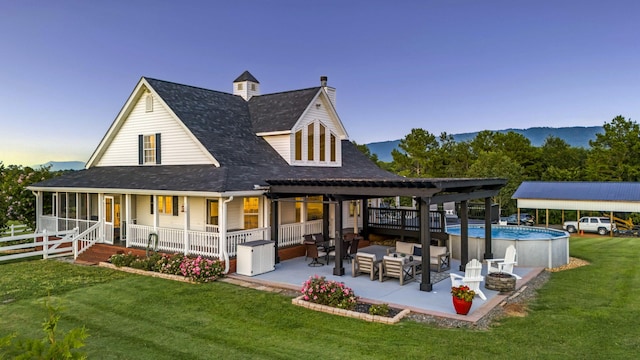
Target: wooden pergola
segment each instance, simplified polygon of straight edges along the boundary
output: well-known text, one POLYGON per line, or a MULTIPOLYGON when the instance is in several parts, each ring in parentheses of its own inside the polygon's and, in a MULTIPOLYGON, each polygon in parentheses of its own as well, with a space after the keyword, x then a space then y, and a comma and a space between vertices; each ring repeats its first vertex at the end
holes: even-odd
MULTIPOLYGON (((390 179, 272 179, 266 181, 270 187, 268 194, 272 201, 271 224, 278 224, 278 215, 279 199, 284 198, 322 195, 324 204, 323 229, 326 235, 329 231, 329 207, 332 203, 335 207, 335 226, 338 232, 338 237, 342 239, 342 223, 343 201, 362 200, 365 205, 363 216, 368 219, 367 199, 384 197, 407 196, 413 197, 419 203, 420 233, 420 241, 423 250, 422 263, 423 276, 420 286, 420 291, 432 291, 430 279, 430 254, 431 234, 429 216, 430 205, 451 202, 460 202, 461 236, 461 261, 460 270, 464 272, 464 267, 468 260, 468 200, 484 199, 486 208, 491 209, 491 196, 496 196, 501 188, 506 184, 506 179, 492 178, 444 179, 406 178, 392 178, 390 179)), ((493 258, 491 246, 491 222, 490 211, 485 211, 485 258, 493 258)), ((339 276, 345 275, 342 256, 336 256, 333 274, 339 276)), ((278 262, 278 226, 272 226, 272 239, 276 239, 276 262, 278 262)), ((341 241, 336 241, 336 254, 344 254, 341 241)))

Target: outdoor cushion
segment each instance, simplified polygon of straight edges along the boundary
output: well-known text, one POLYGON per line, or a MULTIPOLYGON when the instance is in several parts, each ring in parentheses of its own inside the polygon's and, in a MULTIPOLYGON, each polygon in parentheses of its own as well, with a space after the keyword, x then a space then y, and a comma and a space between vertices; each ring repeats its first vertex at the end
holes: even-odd
POLYGON ((413 253, 414 256, 421 256, 422 254, 422 248, 418 246, 414 246, 413 253))
POLYGON ((395 252, 401 254, 406 254, 408 255, 413 254, 413 250, 414 244, 412 243, 397 241, 396 244, 395 252))

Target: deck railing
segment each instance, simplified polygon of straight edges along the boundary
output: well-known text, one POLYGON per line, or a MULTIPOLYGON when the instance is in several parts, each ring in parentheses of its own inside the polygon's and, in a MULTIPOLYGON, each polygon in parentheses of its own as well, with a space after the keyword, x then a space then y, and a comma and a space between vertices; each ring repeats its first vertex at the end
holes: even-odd
MULTIPOLYGON (((369 208, 369 226, 375 228, 392 229, 412 231, 420 231, 420 215, 419 210, 411 209, 377 208, 369 208)), ((429 211, 429 218, 431 231, 444 231, 444 217, 440 211, 429 211)))

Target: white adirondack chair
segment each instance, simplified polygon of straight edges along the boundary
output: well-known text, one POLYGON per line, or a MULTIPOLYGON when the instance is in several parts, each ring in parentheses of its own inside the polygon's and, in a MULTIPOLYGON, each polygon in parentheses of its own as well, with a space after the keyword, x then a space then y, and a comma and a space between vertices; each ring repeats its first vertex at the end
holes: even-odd
POLYGON ((480 288, 480 285, 484 278, 481 274, 482 268, 482 263, 475 259, 473 259, 467 263, 465 269, 465 275, 463 276, 453 273, 450 274, 451 282, 453 287, 457 287, 462 285, 466 285, 478 295, 481 299, 486 300, 486 297, 480 288))
POLYGON ((510 245, 506 249, 504 258, 496 259, 486 259, 487 265, 487 273, 501 272, 509 274, 513 276, 517 279, 521 279, 521 277, 513 273, 513 269, 514 265, 517 265, 517 255, 515 247, 516 246, 510 245))

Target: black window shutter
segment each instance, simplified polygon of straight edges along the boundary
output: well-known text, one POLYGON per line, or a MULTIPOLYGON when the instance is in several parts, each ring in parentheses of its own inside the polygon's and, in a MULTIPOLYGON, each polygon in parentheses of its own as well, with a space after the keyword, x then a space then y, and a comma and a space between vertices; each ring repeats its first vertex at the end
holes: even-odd
POLYGON ((150 214, 154 214, 154 197, 152 194, 150 197, 150 214))
POLYGON ((173 216, 178 216, 178 196, 173 196, 172 202, 173 208, 173 216))
POLYGON ((142 135, 138 135, 138 146, 139 154, 138 152, 139 158, 139 165, 145 164, 144 163, 144 136, 142 135))
POLYGON ((156 164, 161 164, 161 135, 162 134, 158 133, 156 135, 155 133, 156 147, 156 164))

